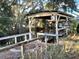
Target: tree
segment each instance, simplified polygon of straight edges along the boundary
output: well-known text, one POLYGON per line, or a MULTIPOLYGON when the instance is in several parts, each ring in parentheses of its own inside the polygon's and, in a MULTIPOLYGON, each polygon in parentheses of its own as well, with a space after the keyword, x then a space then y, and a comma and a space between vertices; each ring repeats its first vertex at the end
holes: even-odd
POLYGON ((9 3, 9 1, 4 0, 0 0, 0 34, 1 38, 3 36, 9 35, 9 32, 12 25, 12 20, 11 19, 12 15, 13 15, 11 11, 11 7, 9 3))
MULTIPOLYGON (((5 21, 8 21, 10 23, 9 21, 13 21, 11 22, 11 25, 8 24, 10 27, 9 26, 10 30, 9 31, 10 33, 7 33, 11 35, 11 34, 23 33, 23 32, 26 32, 26 30, 25 29, 28 29, 26 27, 28 25, 27 23, 28 23, 27 16, 26 15, 27 13, 29 13, 29 12, 35 12, 37 10, 35 9, 37 7, 37 4, 38 4, 38 0, 0 0, 0 16, 1 16, 1 19, 3 22, 1 22, 2 25, 1 26, 3 28, 4 26, 7 28, 8 26, 3 25, 5 21), (5 19, 5 20, 2 20, 2 19, 5 19), (10 18, 8 19, 8 18, 10 18), (36 1, 37 1, 37 2, 36 1), (7 19, 6 18, 7 18, 7 19)), ((6 30, 5 31, 3 31, 5 34, 6 30)), ((5 23, 7 25, 6 23, 5 23)), ((0 28, 2 30, 2 29, 0 28)))
POLYGON ((49 2, 45 4, 44 5, 45 10, 49 10, 49 11, 53 10, 57 10, 57 6, 56 3, 53 3, 49 2))
POLYGON ((75 4, 74 0, 47 0, 49 1, 44 3, 44 1, 42 0, 1 0, 0 3, 0 14, 2 18, 3 16, 6 17, 10 17, 12 21, 12 23, 11 28, 14 29, 16 35, 16 31, 18 33, 22 33, 23 31, 23 27, 24 29, 27 24, 25 23, 28 23, 26 14, 38 11, 44 11, 45 9, 50 10, 58 10, 59 5, 63 2, 66 4, 68 4, 68 6, 74 8, 75 10, 75 4))
POLYGON ((27 21, 27 16, 26 15, 27 13, 29 13, 29 12, 33 12, 33 10, 35 9, 36 6, 37 6, 37 3, 31 0, 29 1, 29 0, 23 0, 23 1, 22 0, 19 0, 19 1, 17 0, 17 2, 15 1, 16 4, 14 4, 12 5, 12 11, 14 16, 14 20, 13 21, 15 21, 14 26, 17 26, 15 27, 15 30, 17 30, 18 31, 18 33, 23 33, 23 28, 25 25, 24 23, 27 21), (22 1, 22 2, 21 1, 22 1), (30 10, 29 9, 30 9, 30 10), (28 11, 29 10, 29 11, 28 11))
POLYGON ((9 34, 10 27, 12 22, 10 19, 11 18, 5 17, 0 17, 0 36, 5 36, 9 34))
POLYGON ((73 0, 49 0, 49 2, 45 4, 45 7, 49 9, 51 8, 53 10, 58 10, 61 6, 64 10, 68 9, 65 7, 70 7, 71 9, 76 10, 76 8, 75 1, 73 0), (52 5, 53 7, 54 8, 51 7, 52 5))
POLYGON ((7 16, 5 17, 11 17, 12 16, 11 7, 9 1, 3 0, 1 0, 0 7, 0 16, 5 16, 3 17, 7 16))

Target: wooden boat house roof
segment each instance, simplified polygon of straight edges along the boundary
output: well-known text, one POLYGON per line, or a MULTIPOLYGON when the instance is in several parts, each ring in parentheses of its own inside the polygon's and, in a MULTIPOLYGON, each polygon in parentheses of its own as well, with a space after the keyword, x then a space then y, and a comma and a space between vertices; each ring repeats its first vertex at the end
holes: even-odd
POLYGON ((41 11, 39 12, 31 13, 27 14, 29 18, 30 17, 43 17, 55 15, 59 15, 65 17, 73 17, 73 16, 64 12, 58 11, 41 11))

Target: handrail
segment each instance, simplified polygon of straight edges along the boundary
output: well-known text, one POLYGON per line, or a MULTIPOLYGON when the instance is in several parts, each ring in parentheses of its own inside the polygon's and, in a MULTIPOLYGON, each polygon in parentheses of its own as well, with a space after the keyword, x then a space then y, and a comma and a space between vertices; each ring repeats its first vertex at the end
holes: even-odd
POLYGON ((14 48, 18 46, 20 46, 21 59, 24 59, 25 57, 24 53, 25 51, 25 44, 32 42, 36 40, 40 39, 42 38, 33 38, 33 39, 25 41, 23 41, 10 45, 9 45, 5 47, 0 48, 0 52, 2 52, 6 50, 8 50, 14 48))
POLYGON ((25 48, 25 44, 32 42, 36 40, 42 39, 40 38, 42 37, 38 38, 40 37, 36 38, 31 38, 31 34, 33 33, 28 32, 30 33, 27 33, 16 35, 5 37, 0 38, 0 40, 3 40, 13 38, 15 39, 15 44, 13 44, 3 47, 0 48, 0 52, 6 51, 16 47, 20 46, 21 59, 24 59, 25 55, 24 57, 25 48), (25 40, 23 41, 17 42, 17 37, 21 37, 19 36, 23 36, 25 40), (29 38, 27 40, 27 35, 29 35, 29 38))
POLYGON ((49 36, 56 36, 56 34, 44 33, 37 33, 37 35, 49 36))
POLYGON ((13 38, 14 38, 16 44, 17 42, 17 37, 25 36, 24 37, 24 38, 27 42, 27 35, 29 35, 29 39, 31 40, 31 33, 29 32, 30 33, 26 33, 14 35, 5 37, 1 37, 0 40, 0 41, 3 40, 7 40, 13 38))
POLYGON ((0 52, 5 51, 3 50, 7 50, 13 48, 17 46, 21 46, 22 44, 26 44, 34 41, 37 40, 42 39, 40 38, 33 38, 32 40, 24 41, 19 42, 15 44, 9 45, 5 47, 0 48, 0 52))
POLYGON ((5 37, 1 37, 0 40, 0 41, 6 39, 14 38, 15 37, 19 37, 24 35, 28 35, 30 33, 23 33, 25 34, 20 34, 9 36, 5 37))
POLYGON ((48 36, 56 36, 56 34, 44 33, 37 33, 37 38, 40 34, 41 37, 41 35, 45 37, 44 41, 45 41, 46 44, 48 40, 48 36))

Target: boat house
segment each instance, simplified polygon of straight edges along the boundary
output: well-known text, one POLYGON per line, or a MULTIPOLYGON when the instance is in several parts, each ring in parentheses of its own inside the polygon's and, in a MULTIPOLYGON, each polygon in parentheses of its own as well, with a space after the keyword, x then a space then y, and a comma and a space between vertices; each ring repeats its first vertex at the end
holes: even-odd
POLYGON ((36 35, 34 36, 40 37, 38 36, 42 36, 45 38, 45 42, 46 41, 50 39, 55 39, 57 43, 59 40, 59 38, 64 36, 67 37, 69 35, 70 31, 70 25, 71 27, 70 23, 72 16, 66 13, 58 11, 41 11, 43 12, 32 13, 28 15, 29 23, 29 32, 33 33, 32 34, 32 36, 33 38, 35 33, 36 35))

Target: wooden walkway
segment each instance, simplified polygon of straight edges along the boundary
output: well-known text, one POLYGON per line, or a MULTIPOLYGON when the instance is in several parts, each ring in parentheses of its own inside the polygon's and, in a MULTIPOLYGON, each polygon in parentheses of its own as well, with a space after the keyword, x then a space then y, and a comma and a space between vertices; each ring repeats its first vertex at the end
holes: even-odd
MULTIPOLYGON (((26 55, 24 58, 26 58, 26 59, 31 59, 33 57, 33 59, 39 58, 35 56, 38 55, 38 53, 36 53, 38 51, 41 54, 43 50, 41 50, 41 49, 45 49, 46 46, 45 46, 45 43, 42 42, 37 40, 36 41, 24 45, 24 50, 26 51, 23 53, 26 55), (34 54, 34 56, 30 57, 31 56, 31 54, 34 54), (40 49, 40 48, 42 48, 40 49)), ((21 49, 20 49, 20 46, 18 46, 7 50, 7 49, 1 52, 0 52, 0 57, 1 59, 18 59, 21 58, 21 49)), ((42 59, 41 57, 41 55, 39 55, 40 57, 39 59, 41 58, 42 59)))
MULTIPOLYGON (((52 56, 54 55, 49 55, 53 53, 52 52, 54 52, 57 53, 55 52, 56 50, 55 51, 51 50, 52 51, 50 54, 49 51, 47 53, 47 47, 48 45, 46 41, 48 40, 44 41, 46 42, 41 42, 40 39, 43 39, 38 37, 38 38, 27 39, 27 35, 31 36, 30 35, 30 33, 26 33, 24 34, 23 34, 11 36, 0 38, 0 40, 12 38, 14 38, 15 42, 14 44, 6 46, 2 48, 0 48, 0 59, 52 59, 52 56), (17 41, 17 37, 20 37, 18 36, 23 36, 24 37, 24 41, 18 42, 17 41)), ((67 41, 59 41, 59 45, 61 45, 65 46, 64 50, 65 48, 64 52, 67 48, 67 51, 69 49, 70 50, 72 48, 73 42, 67 41), (72 44, 71 45, 71 43, 72 43, 72 44)), ((47 39, 47 36, 45 36, 45 39, 47 39)), ((48 44, 51 45, 55 45, 53 44, 48 44)), ((52 50, 52 47, 51 48, 52 50)))

